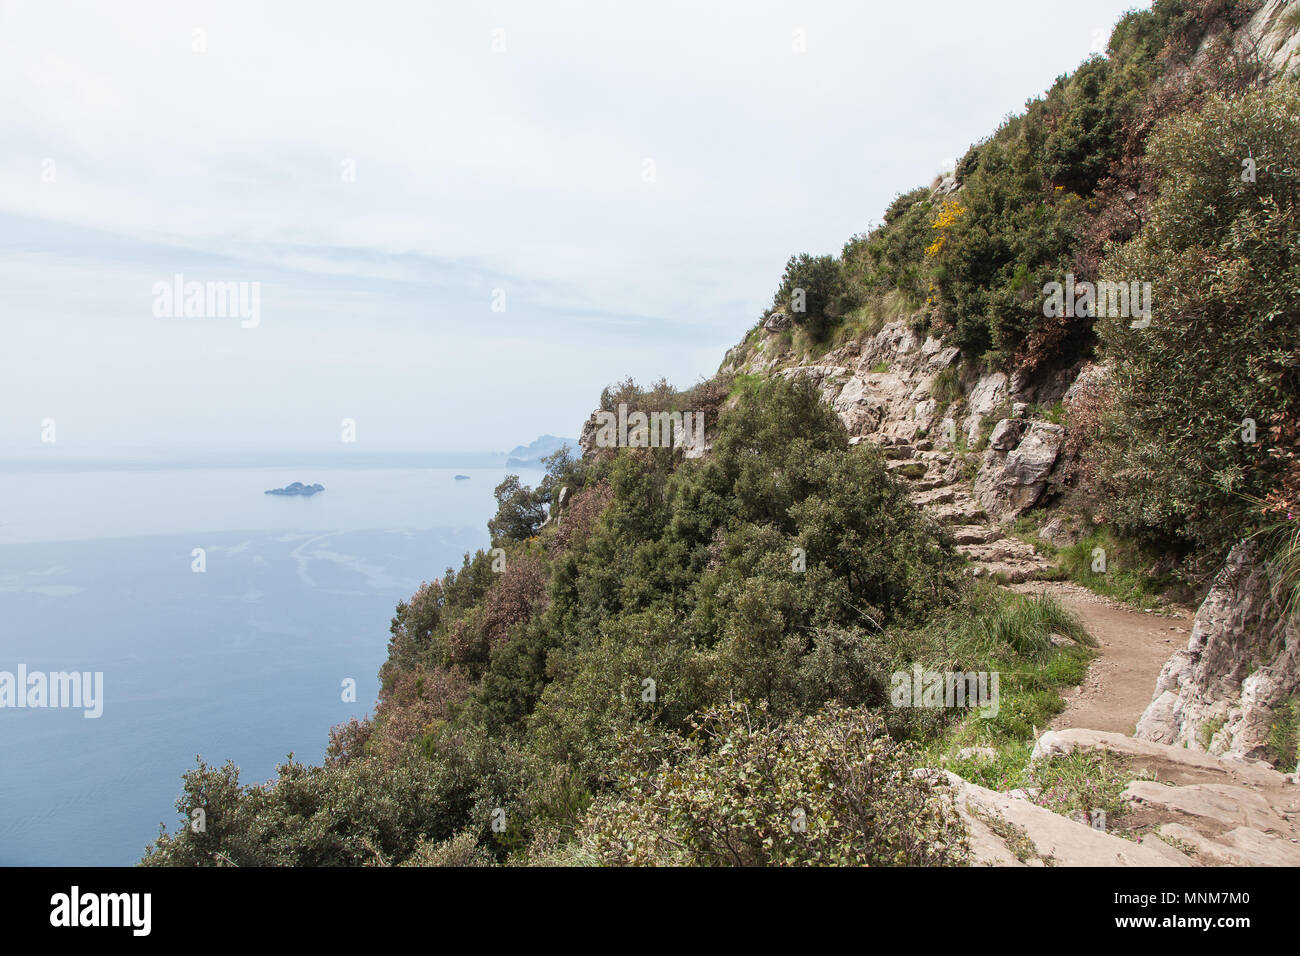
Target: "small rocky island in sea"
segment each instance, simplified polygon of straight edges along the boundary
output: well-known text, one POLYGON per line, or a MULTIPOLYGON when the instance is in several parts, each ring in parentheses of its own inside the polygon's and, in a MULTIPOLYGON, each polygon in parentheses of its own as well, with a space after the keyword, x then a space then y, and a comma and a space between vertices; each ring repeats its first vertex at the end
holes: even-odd
POLYGON ((454 476, 454 480, 460 481, 465 480, 469 480, 469 476, 458 474, 454 476))
POLYGON ((318 483, 310 485, 305 485, 300 482, 295 482, 283 488, 271 489, 264 492, 265 494, 285 496, 311 496, 323 491, 325 487, 318 483))

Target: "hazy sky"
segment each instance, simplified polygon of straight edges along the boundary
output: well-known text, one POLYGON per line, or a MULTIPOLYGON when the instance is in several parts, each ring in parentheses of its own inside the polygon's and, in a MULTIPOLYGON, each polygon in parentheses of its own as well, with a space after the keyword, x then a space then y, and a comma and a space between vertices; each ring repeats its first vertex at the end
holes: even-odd
POLYGON ((917 2, 463 2, 91 3, 0 1, 0 459, 275 449, 327 451, 341 447, 341 419, 353 419, 358 451, 503 450, 543 433, 575 435, 605 384, 628 375, 689 385, 711 372, 769 302, 786 257, 797 252, 837 252, 849 236, 873 226, 894 194, 921 185, 1100 45, 1129 0, 929 0, 917 2), (245 282, 260 295, 257 326, 236 317, 161 315, 156 287, 180 273, 186 282, 245 282), (41 442, 47 418, 57 441, 41 442))

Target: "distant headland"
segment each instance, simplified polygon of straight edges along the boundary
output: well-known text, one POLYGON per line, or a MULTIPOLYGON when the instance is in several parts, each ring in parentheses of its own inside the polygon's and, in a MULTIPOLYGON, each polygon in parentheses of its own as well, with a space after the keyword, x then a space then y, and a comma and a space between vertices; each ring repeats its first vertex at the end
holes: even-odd
POLYGON ((507 453, 506 468, 543 468, 542 459, 567 446, 575 451, 579 446, 578 440, 562 438, 550 435, 543 435, 529 444, 518 446, 507 453))

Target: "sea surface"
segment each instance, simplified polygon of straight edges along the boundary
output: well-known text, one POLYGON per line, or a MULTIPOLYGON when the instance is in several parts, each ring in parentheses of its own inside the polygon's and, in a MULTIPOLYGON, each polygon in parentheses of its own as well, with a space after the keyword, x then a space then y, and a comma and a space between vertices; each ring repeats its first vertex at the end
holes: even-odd
MULTIPOLYGON (((175 829, 182 773, 200 756, 209 763, 235 762, 244 782, 263 782, 288 755, 317 764, 323 756, 330 726, 372 711, 394 606, 421 585, 460 565, 464 552, 488 547, 486 523, 496 509, 492 492, 507 470, 478 468, 228 468, 0 472, 0 670, 103 672, 103 716, 87 720, 80 709, 0 709, 0 865, 131 865, 163 824, 175 829), (264 495, 293 481, 320 482, 327 490, 311 498, 264 495), (346 680, 356 681, 356 702, 343 701, 346 680)), ((540 473, 509 469, 534 486, 540 473)))

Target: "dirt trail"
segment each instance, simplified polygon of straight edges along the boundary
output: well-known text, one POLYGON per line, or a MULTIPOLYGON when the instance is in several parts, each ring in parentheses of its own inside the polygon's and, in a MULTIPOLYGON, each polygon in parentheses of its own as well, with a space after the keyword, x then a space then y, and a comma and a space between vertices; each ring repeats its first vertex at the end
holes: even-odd
POLYGON ((1189 609, 1149 613, 1133 610, 1071 583, 1032 581, 1009 587, 1018 593, 1051 593, 1081 617, 1087 629, 1099 642, 1100 657, 1093 661, 1082 686, 1064 694, 1068 707, 1052 722, 1051 729, 1082 728, 1132 735, 1139 717, 1151 701, 1161 668, 1175 650, 1186 645, 1194 617, 1189 609))
POLYGON ((1161 668, 1177 648, 1186 646, 1193 616, 1189 608, 1156 614, 1136 611, 1072 583, 1039 581, 1038 577, 1051 567, 1051 561, 1028 543, 1006 533, 973 497, 959 462, 950 450, 935 449, 930 442, 886 445, 887 467, 910 485, 912 500, 952 533, 958 550, 972 561, 976 575, 1003 581, 1009 589, 1021 593, 1051 593, 1081 616, 1090 633, 1098 639, 1100 655, 1090 666, 1084 685, 1065 695, 1068 707, 1054 721, 1050 729, 1079 728, 1133 734, 1138 719, 1151 700, 1161 668))
POLYGON ((970 559, 974 576, 989 578, 1020 594, 1050 593, 1078 615, 1100 646, 1081 686, 1061 694, 1067 705, 1036 742, 1036 753, 1064 753, 1079 747, 1118 753, 1139 776, 1125 789, 1125 829, 1139 837, 1136 842, 1084 825, 1034 803, 1022 790, 999 794, 954 777, 967 818, 980 862, 998 865, 1025 865, 1021 844, 1008 844, 998 831, 970 814, 972 802, 1028 833, 1039 859, 1026 865, 1042 865, 1045 858, 1059 865, 1300 866, 1300 796, 1295 779, 1253 762, 1214 757, 1197 750, 1133 739, 1137 722, 1152 699, 1160 671, 1174 652, 1187 645, 1194 615, 1190 608, 1170 608, 1160 613, 1140 612, 1072 583, 1042 581, 1052 562, 1031 543, 1006 532, 973 495, 959 459, 925 441, 885 446, 889 469, 910 484, 912 500, 952 534, 958 551, 970 559))

